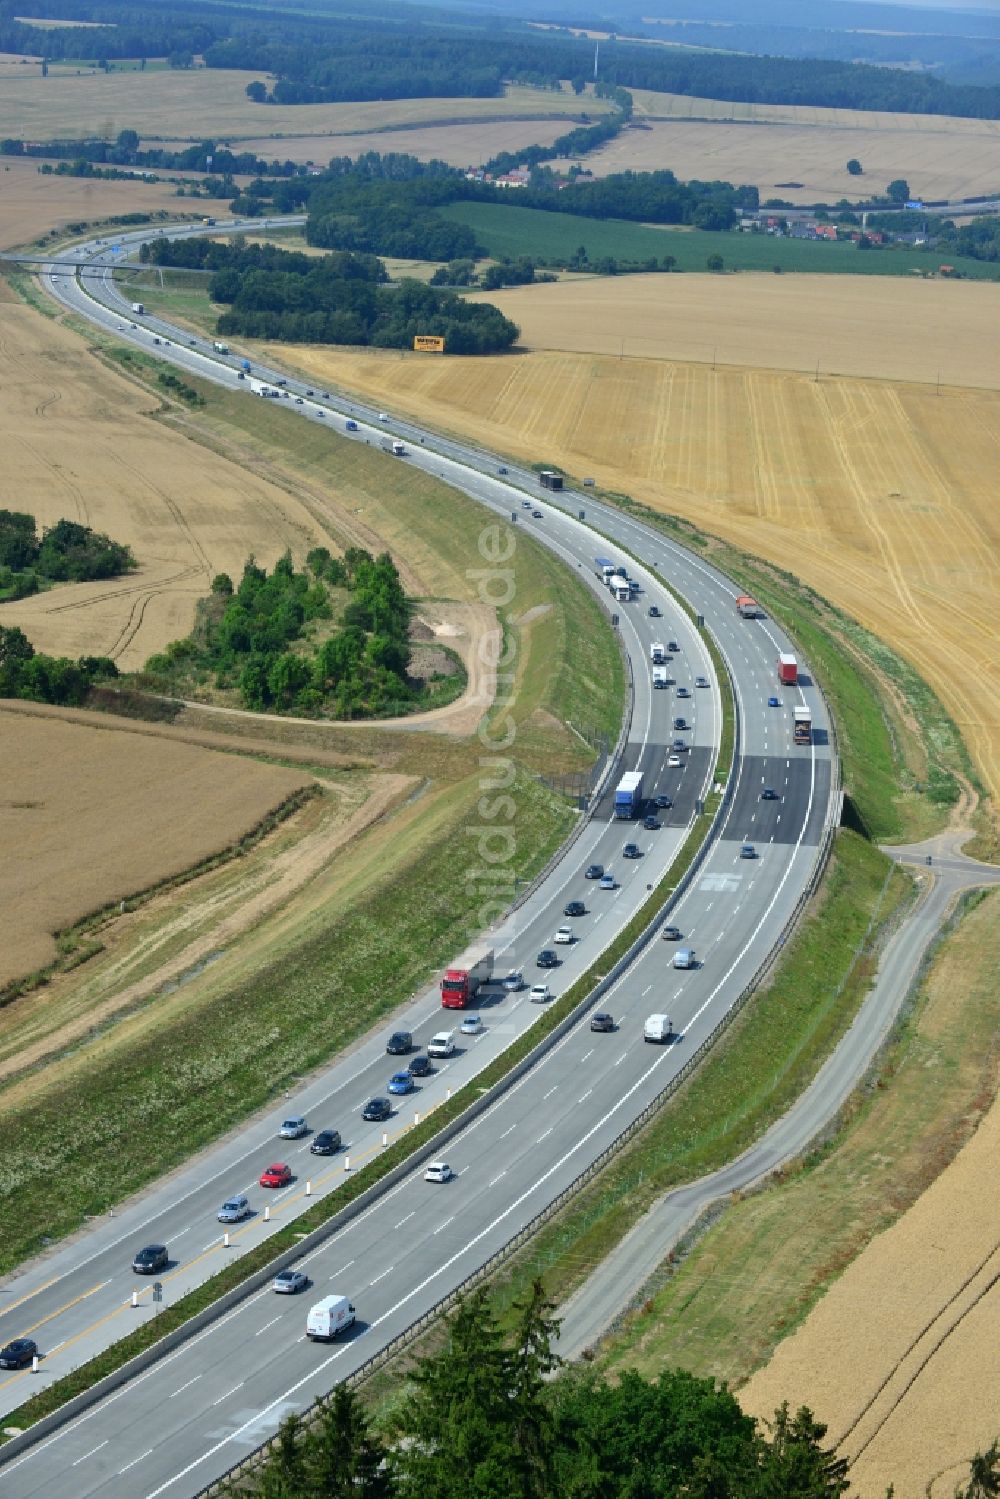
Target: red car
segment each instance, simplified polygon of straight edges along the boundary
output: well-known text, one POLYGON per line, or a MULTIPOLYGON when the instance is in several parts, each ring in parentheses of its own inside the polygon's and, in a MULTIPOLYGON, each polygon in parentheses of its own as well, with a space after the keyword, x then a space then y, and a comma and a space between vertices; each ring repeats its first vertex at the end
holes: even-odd
POLYGON ((260 1177, 260 1186, 278 1188, 286 1185, 292 1180, 292 1172, 290 1167, 283 1163, 276 1163, 267 1167, 260 1177))

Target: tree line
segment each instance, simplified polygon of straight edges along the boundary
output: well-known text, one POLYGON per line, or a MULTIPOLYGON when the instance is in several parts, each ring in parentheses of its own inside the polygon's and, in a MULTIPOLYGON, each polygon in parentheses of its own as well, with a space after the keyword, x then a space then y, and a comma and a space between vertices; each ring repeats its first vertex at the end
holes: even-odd
POLYGON ((55 159, 103 166, 210 173, 225 179, 236 174, 287 178, 308 176, 310 169, 306 165, 288 160, 266 160, 253 152, 232 150, 208 139, 180 150, 161 148, 140 149, 140 136, 134 129, 126 128, 119 131, 114 140, 102 139, 29 142, 10 137, 0 140, 0 155, 55 159))
POLYGON ((407 676, 410 659, 408 636, 410 607, 396 569, 387 553, 374 558, 364 549, 350 547, 341 560, 323 547, 309 552, 305 570, 296 570, 288 553, 278 561, 270 575, 250 556, 237 587, 226 573, 216 576, 192 634, 148 659, 142 684, 170 692, 184 692, 204 681, 238 693, 243 706, 251 710, 353 719, 401 712, 412 705, 417 695, 407 676), (335 621, 331 587, 346 591, 348 600, 335 621))
POLYGON ((468 304, 452 292, 409 279, 390 287, 385 267, 376 257, 348 250, 316 258, 274 246, 250 246, 241 238, 224 245, 201 239, 170 241, 164 238, 143 246, 142 257, 149 263, 210 269, 209 295, 229 308, 218 318, 217 331, 223 334, 311 343, 335 343, 390 348, 410 348, 417 334, 442 336, 450 354, 485 354, 509 348, 519 335, 518 327, 489 304, 468 304))
POLYGON ((75 660, 38 653, 20 628, 0 626, 0 698, 24 699, 46 703, 79 706, 84 703, 91 688, 96 682, 118 677, 118 669, 110 658, 86 656, 75 660))
POLYGON ((0 596, 15 600, 36 593, 45 583, 78 582, 109 578, 133 571, 137 564, 131 549, 88 527, 62 518, 38 536, 36 519, 32 514, 0 509, 0 596))

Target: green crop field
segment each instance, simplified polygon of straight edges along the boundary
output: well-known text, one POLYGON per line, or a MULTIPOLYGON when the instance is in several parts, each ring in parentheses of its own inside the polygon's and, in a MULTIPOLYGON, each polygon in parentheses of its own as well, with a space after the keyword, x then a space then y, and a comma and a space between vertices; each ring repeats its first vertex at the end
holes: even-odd
POLYGON ((598 219, 502 204, 459 202, 439 210, 443 216, 471 227, 488 253, 495 257, 529 256, 546 263, 561 264, 572 258, 579 247, 584 246, 591 263, 608 256, 622 262, 644 262, 673 255, 678 271, 706 271, 708 256, 721 254, 726 270, 805 272, 901 276, 934 272, 945 261, 969 279, 1000 280, 1000 266, 940 251, 889 248, 860 251, 854 244, 795 240, 760 234, 731 233, 654 227, 615 219, 598 219))

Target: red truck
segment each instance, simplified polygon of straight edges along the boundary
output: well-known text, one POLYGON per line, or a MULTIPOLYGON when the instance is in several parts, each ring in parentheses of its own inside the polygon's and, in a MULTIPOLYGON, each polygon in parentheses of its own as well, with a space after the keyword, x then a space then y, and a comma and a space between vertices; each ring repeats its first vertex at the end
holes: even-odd
POLYGON ((778 680, 784 685, 796 685, 798 676, 796 656, 782 652, 778 658, 777 664, 778 680))
POLYGON ((443 975, 440 985, 442 1007, 454 1009, 466 1009, 475 998, 481 987, 489 983, 493 976, 494 954, 493 949, 478 946, 466 953, 443 975))

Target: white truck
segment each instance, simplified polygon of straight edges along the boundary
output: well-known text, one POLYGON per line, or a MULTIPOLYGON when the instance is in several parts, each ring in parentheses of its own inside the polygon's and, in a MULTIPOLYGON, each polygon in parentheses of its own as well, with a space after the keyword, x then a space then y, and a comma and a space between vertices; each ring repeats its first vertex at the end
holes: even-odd
POLYGON ((329 1295, 313 1305, 307 1316, 306 1333, 308 1339, 314 1341, 331 1341, 354 1324, 356 1319, 355 1307, 346 1296, 329 1295))
POLYGON ((655 689, 663 689, 667 688, 669 684, 668 673, 665 666, 654 666, 652 670, 652 684, 655 689))
POLYGON ((649 1016, 644 1025, 644 1041, 652 1043, 664 1043, 670 1040, 673 1033, 671 1022, 668 1016, 660 1012, 649 1016))
POLYGON ((391 444, 391 450, 394 456, 406 456, 406 449, 402 441, 394 440, 391 444))
POLYGON ((133 302, 131 305, 131 309, 134 314, 143 315, 145 310, 143 302, 133 302))
POLYGON ((653 642, 650 647, 650 655, 651 661, 655 664, 661 664, 665 662, 666 658, 666 648, 662 642, 653 642))
POLYGON ((628 579, 620 574, 615 574, 608 579, 608 588, 618 602, 628 602, 631 597, 631 586, 628 579))
POLYGON ((221 341, 213 341, 213 347, 214 351, 220 354, 226 355, 230 352, 228 344, 221 341))
POLYGON ((248 382, 251 392, 256 395, 267 398, 272 398, 277 399, 280 395, 280 391, 275 387, 267 383, 257 379, 251 378, 248 382))

